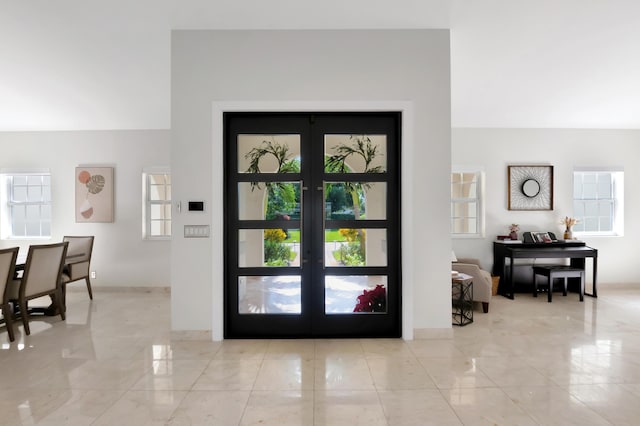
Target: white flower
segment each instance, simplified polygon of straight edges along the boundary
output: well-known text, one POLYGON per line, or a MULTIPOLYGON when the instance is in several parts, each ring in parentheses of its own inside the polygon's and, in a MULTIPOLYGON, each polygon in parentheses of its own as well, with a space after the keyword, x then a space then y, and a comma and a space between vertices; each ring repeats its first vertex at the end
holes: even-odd
POLYGON ((559 222, 567 227, 571 227, 578 223, 578 219, 571 217, 565 216, 565 218, 563 219, 559 222))

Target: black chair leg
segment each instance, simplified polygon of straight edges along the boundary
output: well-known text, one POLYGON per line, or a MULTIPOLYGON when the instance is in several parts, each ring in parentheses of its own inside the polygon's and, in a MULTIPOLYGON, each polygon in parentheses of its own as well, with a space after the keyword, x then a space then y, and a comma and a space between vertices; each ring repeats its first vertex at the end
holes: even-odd
POLYGON ((5 323, 7 330, 10 342, 13 342, 15 340, 15 336, 13 328, 13 310, 10 303, 5 304, 7 305, 2 305, 2 309, 3 315, 5 319, 5 323))
POLYGON ((62 320, 66 320, 66 315, 65 311, 66 309, 65 302, 62 300, 64 299, 62 286, 61 286, 56 293, 57 293, 55 298, 56 300, 57 306, 62 320))
POLYGON ((553 280, 551 275, 550 273, 548 280, 548 302, 551 303, 552 301, 553 284, 553 280))
POLYGON ((93 299, 92 290, 90 280, 88 277, 84 280, 86 280, 87 289, 91 300, 93 299))
POLYGON ((29 319, 28 306, 27 302, 21 300, 20 303, 20 312, 25 332, 26 335, 30 335, 29 319))
POLYGON ((578 299, 582 302, 584 301, 584 297, 585 279, 585 274, 583 273, 581 273, 580 280, 581 278, 580 289, 580 299, 578 299))

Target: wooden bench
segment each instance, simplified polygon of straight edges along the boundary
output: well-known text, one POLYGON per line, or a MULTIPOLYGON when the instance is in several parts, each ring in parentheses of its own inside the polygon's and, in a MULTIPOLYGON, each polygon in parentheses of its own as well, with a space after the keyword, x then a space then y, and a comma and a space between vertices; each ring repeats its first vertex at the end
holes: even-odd
POLYGON ((584 301, 585 276, 585 272, 583 268, 565 265, 539 265, 533 267, 533 277, 534 283, 533 296, 537 298, 538 286, 536 276, 541 275, 547 277, 547 282, 548 302, 552 302, 553 283, 555 278, 563 278, 563 296, 567 296, 567 278, 580 278, 580 287, 579 291, 580 301, 584 301))

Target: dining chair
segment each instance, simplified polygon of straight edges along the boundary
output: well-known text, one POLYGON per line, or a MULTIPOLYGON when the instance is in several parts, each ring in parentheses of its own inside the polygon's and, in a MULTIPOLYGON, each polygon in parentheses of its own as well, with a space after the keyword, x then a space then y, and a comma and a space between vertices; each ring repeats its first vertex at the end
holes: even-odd
POLYGON ((13 281, 16 261, 19 249, 18 247, 17 247, 0 250, 0 305, 8 333, 10 342, 14 342, 15 338, 13 328, 13 311, 10 305, 9 298, 9 284, 13 281))
POLYGON ((9 287, 9 299, 18 301, 19 310, 26 335, 30 335, 28 301, 37 298, 48 295, 52 297, 53 302, 62 319, 65 320, 65 307, 63 303, 63 286, 61 277, 68 245, 67 241, 53 244, 39 245, 30 245, 23 275, 21 279, 14 279, 9 287))
POLYGON ((90 299, 93 299, 90 277, 90 265, 94 240, 94 236, 64 236, 62 241, 68 242, 68 246, 66 264, 63 270, 62 280, 64 285, 76 281, 85 280, 90 299))

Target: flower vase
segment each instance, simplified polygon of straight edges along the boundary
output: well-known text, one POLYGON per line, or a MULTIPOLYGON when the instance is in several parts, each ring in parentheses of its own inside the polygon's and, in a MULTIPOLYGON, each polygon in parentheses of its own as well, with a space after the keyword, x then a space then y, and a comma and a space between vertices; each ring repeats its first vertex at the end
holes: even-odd
POLYGON ((512 240, 518 240, 518 235, 516 231, 512 231, 511 233, 510 231, 509 238, 512 240))
POLYGON ((573 239, 573 235, 571 227, 567 226, 564 232, 564 240, 571 240, 573 239))

